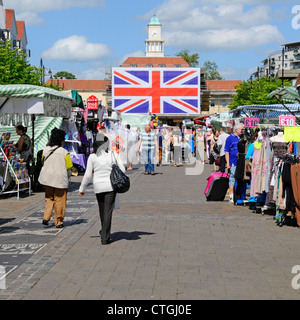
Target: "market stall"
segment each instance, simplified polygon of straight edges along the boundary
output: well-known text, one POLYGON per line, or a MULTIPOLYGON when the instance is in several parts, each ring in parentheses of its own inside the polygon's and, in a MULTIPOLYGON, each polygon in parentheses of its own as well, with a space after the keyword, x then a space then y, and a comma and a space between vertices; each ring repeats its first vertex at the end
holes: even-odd
MULTIPOLYGON (((12 84, 14 85, 0 85, 0 123, 5 126, 11 127, 19 124, 23 124, 30 129, 28 131, 31 135, 34 148, 34 158, 37 152, 45 147, 48 141, 48 133, 51 127, 59 127, 63 118, 70 118, 74 100, 70 97, 56 90, 46 87, 41 86, 12 84), (42 116, 46 118, 41 120, 40 125, 45 119, 42 131, 39 136, 41 138, 37 140, 36 132, 37 116, 42 116), (49 117, 52 120, 45 120, 49 117), (45 126, 46 121, 48 126, 45 126), (49 125, 52 121, 52 126, 49 125)), ((15 189, 19 197, 19 186, 21 181, 18 177, 14 169, 21 161, 20 156, 15 152, 10 152, 11 158, 5 157, 5 151, 0 149, 2 162, 6 166, 5 173, 9 171, 16 181, 17 188, 15 189)), ((28 179, 29 185, 33 177, 35 163, 33 157, 32 166, 32 171, 28 179)), ((5 192, 5 180, 7 175, 3 175, 3 180, 1 193, 5 192)), ((9 145, 13 144, 12 135, 9 135, 9 145)))

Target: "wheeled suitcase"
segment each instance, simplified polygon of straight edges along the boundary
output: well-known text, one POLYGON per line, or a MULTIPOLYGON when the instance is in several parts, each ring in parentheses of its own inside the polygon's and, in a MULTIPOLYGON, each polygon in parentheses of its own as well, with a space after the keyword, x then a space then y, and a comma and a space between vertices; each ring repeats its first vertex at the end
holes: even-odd
POLYGON ((207 199, 207 201, 223 201, 225 198, 227 191, 229 187, 229 173, 215 172, 207 179, 208 181, 207 186, 205 190, 205 195, 207 199))

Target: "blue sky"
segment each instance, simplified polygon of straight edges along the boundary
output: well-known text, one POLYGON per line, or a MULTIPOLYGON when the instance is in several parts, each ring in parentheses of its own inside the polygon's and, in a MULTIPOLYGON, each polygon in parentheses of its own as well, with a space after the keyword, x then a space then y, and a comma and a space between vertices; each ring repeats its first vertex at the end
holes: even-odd
POLYGON ((72 72, 79 79, 104 79, 105 69, 119 65, 129 56, 144 56, 145 45, 144 41, 147 37, 147 24, 155 13, 162 24, 162 36, 165 41, 165 55, 173 56, 181 50, 187 49, 192 53, 198 53, 201 66, 206 59, 216 62, 223 77, 228 80, 246 80, 254 72, 268 54, 281 49, 284 43, 300 41, 300 29, 296 28, 300 22, 300 8, 297 1, 253 0, 127 0, 3 0, 4 8, 15 9, 17 20, 25 20, 28 40, 28 47, 31 51, 31 57, 29 61, 32 65, 39 65, 41 57, 46 68, 51 68, 52 72, 63 71, 72 72))

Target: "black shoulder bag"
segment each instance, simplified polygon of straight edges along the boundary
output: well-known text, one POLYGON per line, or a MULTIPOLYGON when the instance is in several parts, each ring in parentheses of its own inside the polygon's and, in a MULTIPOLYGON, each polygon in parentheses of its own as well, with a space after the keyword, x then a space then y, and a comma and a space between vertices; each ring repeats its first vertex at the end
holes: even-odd
POLYGON ((113 190, 117 193, 123 193, 127 192, 130 188, 130 180, 128 176, 122 172, 118 165, 113 151, 112 152, 113 156, 115 159, 115 164, 112 160, 112 168, 110 176, 110 178, 113 190))

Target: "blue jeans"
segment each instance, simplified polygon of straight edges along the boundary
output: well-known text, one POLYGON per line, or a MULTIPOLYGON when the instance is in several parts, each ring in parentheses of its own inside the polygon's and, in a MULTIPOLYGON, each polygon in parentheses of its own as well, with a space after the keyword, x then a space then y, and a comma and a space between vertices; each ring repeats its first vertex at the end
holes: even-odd
POLYGON ((235 184, 235 180, 236 180, 235 178, 236 166, 232 166, 231 165, 230 170, 229 185, 232 186, 236 185, 235 184))
POLYGON ((142 149, 142 154, 145 167, 145 172, 149 173, 154 172, 154 160, 155 150, 153 149, 142 149))

